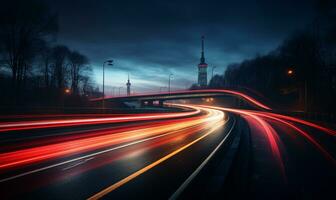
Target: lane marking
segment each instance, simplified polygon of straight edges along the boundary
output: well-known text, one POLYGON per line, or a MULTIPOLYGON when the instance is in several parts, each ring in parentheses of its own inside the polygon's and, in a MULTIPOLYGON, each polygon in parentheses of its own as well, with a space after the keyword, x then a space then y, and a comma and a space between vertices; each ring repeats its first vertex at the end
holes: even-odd
POLYGON ((177 130, 194 125, 218 120, 223 118, 223 113, 220 111, 215 112, 210 109, 204 109, 209 113, 203 117, 188 118, 177 123, 170 122, 166 124, 161 125, 166 122, 162 122, 159 126, 155 125, 151 127, 151 125, 141 126, 137 130, 125 131, 122 129, 116 131, 123 131, 112 134, 116 132, 103 132, 97 136, 87 137, 46 145, 28 148, 5 153, 0 153, 0 170, 17 166, 28 165, 33 163, 40 162, 50 159, 54 159, 58 157, 64 157, 68 155, 86 151, 87 152, 93 152, 93 150, 99 151, 99 149, 108 148, 115 145, 121 144, 156 135, 171 131, 177 130))
POLYGON ((94 200, 99 199, 103 197, 107 194, 115 190, 121 186, 132 180, 142 174, 156 166, 175 155, 191 146, 206 137, 211 134, 215 131, 220 127, 224 125, 227 121, 223 121, 213 127, 207 132, 202 136, 195 140, 172 152, 156 161, 137 171, 128 176, 112 185, 108 187, 88 198, 88 200, 94 200))
MULTIPOLYGON (((28 175, 46 170, 57 167, 63 165, 73 162, 88 158, 113 151, 116 150, 120 149, 133 145, 145 142, 151 140, 169 135, 174 134, 180 131, 182 130, 180 130, 175 130, 177 131, 170 132, 163 134, 147 138, 139 140, 122 145, 108 149, 94 153, 79 157, 69 160, 55 164, 51 165, 41 168, 33 170, 26 172, 13 176, 6 178, 0 180, 0 183, 4 182, 18 178, 28 175)), ((186 129, 191 128, 189 127, 185 128, 183 130, 186 129)))
POLYGON ((222 145, 226 140, 231 133, 236 124, 236 120, 234 120, 233 124, 227 134, 216 147, 209 155, 198 167, 182 184, 173 194, 169 199, 172 200, 174 200, 178 198, 187 187, 200 172, 204 167, 210 160, 215 154, 222 145))
POLYGON ((96 157, 90 157, 92 158, 88 158, 79 162, 66 167, 61 170, 64 171, 70 169, 71 169, 78 166, 82 164, 84 164, 89 161, 95 158, 96 157))

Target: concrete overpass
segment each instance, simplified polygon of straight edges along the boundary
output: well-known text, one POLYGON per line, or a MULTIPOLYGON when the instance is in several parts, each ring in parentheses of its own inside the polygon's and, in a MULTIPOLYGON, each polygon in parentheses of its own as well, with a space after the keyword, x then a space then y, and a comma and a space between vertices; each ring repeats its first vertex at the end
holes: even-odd
MULTIPOLYGON (((248 95, 238 91, 223 89, 205 89, 203 90, 192 90, 176 91, 160 93, 153 93, 139 94, 128 96, 121 96, 105 97, 104 101, 109 102, 132 102, 136 101, 142 104, 152 105, 154 101, 158 101, 161 106, 165 100, 173 100, 199 98, 213 97, 226 96, 228 95, 237 97, 247 102, 256 107, 266 110, 271 110, 271 108, 259 101, 248 95)), ((103 98, 98 98, 90 100, 93 102, 98 102, 103 100, 103 98)))

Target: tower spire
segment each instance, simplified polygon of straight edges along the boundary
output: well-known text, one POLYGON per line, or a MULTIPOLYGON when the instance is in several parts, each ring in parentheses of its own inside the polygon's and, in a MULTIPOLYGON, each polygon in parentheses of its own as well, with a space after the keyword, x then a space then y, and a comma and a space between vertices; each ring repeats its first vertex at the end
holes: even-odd
POLYGON ((127 88, 127 96, 130 96, 131 92, 131 87, 130 89, 131 85, 129 76, 129 72, 128 74, 128 79, 126 84, 127 88))
POLYGON ((205 63, 204 50, 204 38, 206 37, 202 36, 201 39, 201 60, 200 58, 201 63, 205 63))
POLYGON ((201 54, 200 63, 198 65, 198 84, 201 88, 205 88, 207 85, 207 69, 208 65, 205 63, 204 48, 204 36, 202 36, 201 39, 201 54))

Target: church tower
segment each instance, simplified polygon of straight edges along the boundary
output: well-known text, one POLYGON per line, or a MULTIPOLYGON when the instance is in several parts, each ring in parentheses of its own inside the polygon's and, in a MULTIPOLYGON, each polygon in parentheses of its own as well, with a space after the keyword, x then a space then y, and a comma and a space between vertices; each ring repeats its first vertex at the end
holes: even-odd
POLYGON ((128 75, 128 80, 126 84, 127 88, 127 96, 130 96, 131 94, 131 88, 130 87, 131 85, 129 77, 129 73, 128 75))
POLYGON ((203 88, 207 86, 207 69, 208 65, 205 63, 204 50, 204 36, 202 36, 201 39, 201 54, 200 63, 198 65, 198 86, 202 87, 203 88))

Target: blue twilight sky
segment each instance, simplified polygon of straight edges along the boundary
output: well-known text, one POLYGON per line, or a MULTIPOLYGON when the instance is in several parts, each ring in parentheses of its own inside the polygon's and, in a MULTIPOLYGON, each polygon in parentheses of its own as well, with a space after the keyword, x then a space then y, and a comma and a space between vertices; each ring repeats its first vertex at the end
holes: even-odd
POLYGON ((128 73, 130 74, 133 91, 140 92, 157 91, 168 84, 168 75, 173 72, 172 88, 177 89, 183 89, 188 87, 193 83, 197 82, 197 67, 200 55, 200 36, 205 34, 205 53, 206 61, 209 65, 208 73, 210 78, 211 66, 217 66, 215 73, 222 74, 228 64, 241 61, 259 54, 264 54, 275 48, 292 32, 304 28, 314 17, 316 1, 312 0, 228 0, 209 0, 205 1, 195 0, 144 1, 140 0, 75 0, 71 1, 63 0, 55 1, 49 0, 53 9, 59 13, 60 30, 58 36, 58 43, 67 45, 71 48, 79 51, 88 56, 93 67, 93 79, 101 88, 102 78, 102 64, 104 60, 111 59, 115 61, 114 66, 106 68, 106 76, 107 94, 112 94, 112 87, 123 87, 122 91, 124 92, 128 73))

